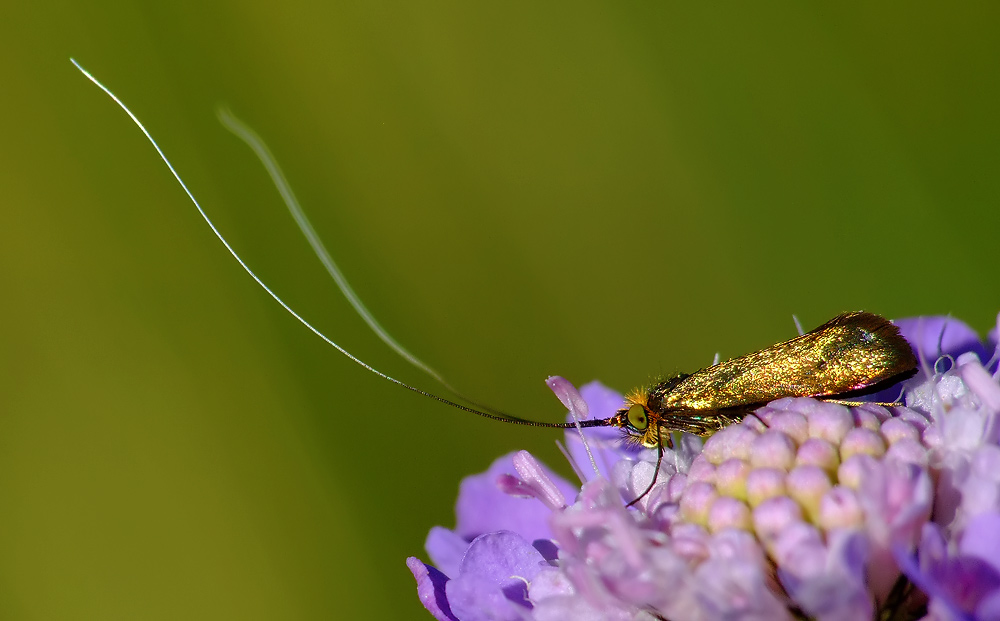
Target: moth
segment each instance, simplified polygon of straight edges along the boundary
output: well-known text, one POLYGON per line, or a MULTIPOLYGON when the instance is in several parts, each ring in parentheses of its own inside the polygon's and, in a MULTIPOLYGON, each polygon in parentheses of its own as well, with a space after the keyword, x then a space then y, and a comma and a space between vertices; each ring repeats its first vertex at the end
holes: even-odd
MULTIPOLYGON (((351 304, 378 336, 400 355, 435 379, 466 404, 425 391, 381 372, 338 345, 295 312, 252 271, 219 232, 148 131, 124 103, 73 59, 70 60, 84 75, 113 99, 127 114, 148 139, 216 236, 253 279, 297 320, 352 361, 389 382, 455 408, 501 422, 545 428, 571 428, 612 427, 622 429, 629 440, 657 451, 657 472, 665 447, 672 447, 671 434, 678 431, 704 436, 740 421, 754 409, 781 397, 812 397, 839 402, 886 387, 916 372, 917 360, 911 348, 894 325, 881 316, 865 312, 844 313, 813 330, 792 339, 691 373, 677 375, 644 389, 630 391, 623 406, 608 418, 559 423, 543 422, 520 418, 474 403, 450 387, 439 374, 397 343, 378 323, 351 288, 312 227, 263 141, 248 127, 226 111, 220 111, 220 121, 254 150, 272 177, 303 234, 351 304)), ((655 474, 647 489, 628 505, 632 505, 648 493, 656 482, 655 474)))

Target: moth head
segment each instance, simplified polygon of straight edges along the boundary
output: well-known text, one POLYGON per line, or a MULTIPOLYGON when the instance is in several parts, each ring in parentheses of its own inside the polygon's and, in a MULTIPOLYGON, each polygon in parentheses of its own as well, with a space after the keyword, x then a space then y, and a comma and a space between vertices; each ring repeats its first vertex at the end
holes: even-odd
POLYGON ((627 441, 637 443, 647 448, 655 448, 659 446, 661 441, 657 415, 648 408, 646 392, 637 390, 627 395, 625 404, 617 411, 610 421, 612 426, 621 428, 627 435, 627 441))

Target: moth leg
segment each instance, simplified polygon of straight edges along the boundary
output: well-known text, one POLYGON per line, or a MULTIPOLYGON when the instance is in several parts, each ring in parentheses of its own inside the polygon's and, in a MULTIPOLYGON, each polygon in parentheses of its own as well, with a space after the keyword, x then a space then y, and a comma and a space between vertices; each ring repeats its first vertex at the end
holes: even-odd
MULTIPOLYGON (((626 504, 626 508, 634 505, 648 494, 656 483, 658 478, 660 466, 662 461, 663 453, 663 447, 662 428, 657 425, 657 433, 658 437, 657 450, 657 459, 653 476, 651 481, 645 490, 637 497, 630 502, 626 504)), ((672 440, 668 435, 668 441, 670 441, 672 447, 672 440)))
POLYGON ((885 407, 899 407, 905 405, 899 401, 890 403, 886 402, 860 401, 852 401, 832 399, 823 399, 824 402, 832 403, 850 407, 857 407, 865 405, 875 405, 885 407))

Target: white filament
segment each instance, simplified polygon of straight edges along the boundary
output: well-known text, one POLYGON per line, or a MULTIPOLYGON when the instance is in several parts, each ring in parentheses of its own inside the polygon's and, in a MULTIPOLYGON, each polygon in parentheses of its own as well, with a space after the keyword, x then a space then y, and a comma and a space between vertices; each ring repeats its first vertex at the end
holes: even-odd
MULTIPOLYGON (((381 339, 402 357, 434 378, 450 391, 480 409, 471 408, 407 384, 376 369, 350 353, 317 329, 292 309, 255 274, 230 245, 213 223, 175 169, 158 144, 140 121, 118 97, 72 58, 71 62, 93 83, 119 105, 148 140, 212 231, 244 270, 285 310, 308 329, 359 366, 392 383, 458 409, 503 422, 542 427, 563 427, 559 424, 543 423, 517 418, 478 404, 457 392, 447 384, 437 372, 408 352, 381 327, 351 288, 322 243, 303 212, 276 162, 266 146, 254 132, 226 111, 220 111, 219 116, 224 125, 249 145, 263 162, 299 227, 339 288, 358 313, 381 339)), ((575 425, 582 435, 580 424, 577 420, 575 425)))
POLYGON ((340 290, 355 310, 378 337, 398 354, 410 363, 426 373, 452 392, 456 392, 443 378, 440 374, 407 350, 399 343, 382 327, 356 294, 331 256, 304 212, 276 160, 259 135, 225 108, 219 108, 217 114, 220 121, 227 129, 246 143, 255 153, 263 164, 300 230, 340 290))
POLYGON ((276 301, 289 313, 311 331, 351 360, 375 374, 391 382, 410 388, 402 382, 377 370, 353 355, 333 341, 299 315, 276 294, 252 271, 221 234, 177 172, 159 146, 141 122, 119 98, 72 58, 71 62, 92 82, 108 95, 111 99, 121 107, 152 145, 176 180, 192 202, 208 225, 225 247, 249 275, 276 301))

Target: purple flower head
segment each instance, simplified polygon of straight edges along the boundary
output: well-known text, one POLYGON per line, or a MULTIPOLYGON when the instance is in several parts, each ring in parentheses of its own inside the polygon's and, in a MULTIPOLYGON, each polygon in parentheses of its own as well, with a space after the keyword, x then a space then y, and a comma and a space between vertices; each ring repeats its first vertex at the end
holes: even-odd
MULTIPOLYGON (((904 333, 926 362, 921 375, 905 384, 905 407, 867 404, 850 407, 808 398, 780 398, 706 440, 686 435, 657 463, 657 451, 622 442, 620 430, 598 427, 566 430, 566 453, 582 483, 570 484, 550 472, 527 452, 500 458, 487 472, 462 482, 456 531, 435 527, 427 538, 427 551, 437 569, 411 557, 407 562, 417 581, 420 600, 436 619, 796 619, 860 619, 876 617, 950 619, 1000 618, 1000 386, 994 367, 995 339, 985 347, 962 323, 937 317, 900 321, 904 333), (633 507, 625 506, 655 480, 655 487, 633 507), (954 358, 937 362, 942 352, 954 358)), ((623 404, 622 396, 595 382, 576 390, 562 378, 550 378, 549 385, 575 418, 608 418, 623 404)))

